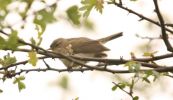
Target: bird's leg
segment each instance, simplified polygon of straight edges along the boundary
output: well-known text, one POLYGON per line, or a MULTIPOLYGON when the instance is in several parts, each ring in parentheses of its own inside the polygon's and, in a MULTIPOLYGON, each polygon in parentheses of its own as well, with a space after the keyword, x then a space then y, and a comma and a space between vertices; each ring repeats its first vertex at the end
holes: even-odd
POLYGON ((74 64, 74 62, 70 62, 70 63, 67 67, 67 68, 69 71, 70 72, 71 72, 74 64))
POLYGON ((84 66, 82 65, 81 64, 80 69, 83 69, 84 66))
POLYGON ((95 66, 98 67, 106 66, 106 63, 100 62, 95 66))

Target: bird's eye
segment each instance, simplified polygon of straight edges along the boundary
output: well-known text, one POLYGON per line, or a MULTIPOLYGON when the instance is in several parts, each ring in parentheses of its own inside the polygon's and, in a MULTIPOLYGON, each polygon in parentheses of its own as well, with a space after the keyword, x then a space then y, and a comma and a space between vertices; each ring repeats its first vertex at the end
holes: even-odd
POLYGON ((62 39, 56 39, 58 40, 54 40, 50 47, 53 49, 57 48, 57 47, 61 46, 62 42, 63 42, 62 39))
POLYGON ((53 46, 58 47, 59 43, 55 43, 55 45, 53 46))
POLYGON ((54 44, 54 47, 56 47, 60 46, 62 42, 58 41, 57 40, 54 44))
POLYGON ((54 41, 50 46, 51 49, 52 47, 52 49, 58 46, 59 44, 58 43, 54 41))

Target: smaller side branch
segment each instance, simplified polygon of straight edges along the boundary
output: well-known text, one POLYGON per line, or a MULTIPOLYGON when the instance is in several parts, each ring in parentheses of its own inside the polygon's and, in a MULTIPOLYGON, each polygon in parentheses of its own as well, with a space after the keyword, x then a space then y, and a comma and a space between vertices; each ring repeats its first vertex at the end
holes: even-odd
MULTIPOLYGON (((13 76, 20 75, 22 73, 37 72, 44 72, 48 71, 63 72, 70 72, 68 71, 73 72, 78 72, 91 71, 95 70, 100 71, 109 72, 115 74, 113 73, 126 74, 130 73, 134 73, 136 72, 132 72, 128 70, 115 70, 109 69, 105 68, 107 69, 103 68, 96 68, 96 67, 92 69, 91 68, 87 68, 73 69, 58 69, 54 68, 50 67, 52 68, 44 68, 30 69, 22 69, 18 72, 16 72, 10 75, 10 77, 15 77, 13 76)), ((152 71, 163 72, 169 72, 171 69, 173 72, 173 67, 167 68, 169 67, 166 67, 164 68, 147 69, 142 69, 138 71, 141 72, 152 71)))
MULTIPOLYGON (((26 61, 21 61, 10 65, 5 67, 0 67, 0 70, 6 70, 13 67, 20 65, 24 65, 29 62, 27 61, 29 60, 24 60, 26 61)), ((38 57, 38 59, 44 59, 49 57, 44 56, 42 57, 38 57)))
POLYGON ((129 92, 124 89, 118 84, 114 82, 111 82, 121 90, 127 94, 132 98, 133 98, 133 97, 132 93, 129 92))
POLYGON ((167 25, 165 26, 172 27, 173 29, 173 24, 170 24, 168 23, 164 25, 167 25))

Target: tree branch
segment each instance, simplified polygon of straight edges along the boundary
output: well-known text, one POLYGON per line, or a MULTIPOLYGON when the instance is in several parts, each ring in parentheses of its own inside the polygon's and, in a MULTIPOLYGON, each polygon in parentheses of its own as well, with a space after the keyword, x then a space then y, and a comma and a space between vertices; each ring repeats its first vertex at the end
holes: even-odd
MULTIPOLYGON (((156 25, 160 27, 162 27, 160 26, 162 25, 157 22, 151 19, 144 16, 143 15, 136 12, 128 8, 123 6, 123 5, 118 3, 114 0, 110 2, 107 3, 109 4, 113 4, 118 7, 124 10, 128 11, 128 12, 138 16, 139 17, 143 20, 143 19, 156 25)), ((171 33, 172 34, 173 34, 173 30, 168 29, 170 28, 165 28, 165 30, 171 33)))
MULTIPOLYGON (((159 56, 157 56, 149 58, 138 58, 130 59, 126 60, 121 58, 119 59, 113 59, 97 58, 84 57, 72 56, 68 56, 64 55, 62 56, 58 54, 56 55, 53 54, 53 56, 49 50, 48 53, 42 52, 43 51, 39 51, 37 53, 45 56, 39 58, 39 59, 52 58, 63 58, 71 60, 69 61, 73 60, 74 63, 78 63, 80 65, 85 67, 89 65, 82 64, 77 60, 86 61, 92 61, 106 63, 103 65, 107 64, 105 65, 119 65, 124 64, 130 61, 138 61, 142 66, 150 68, 169 67, 173 67, 171 66, 163 66, 154 64, 146 63, 150 61, 160 60, 166 58, 173 57, 173 56, 172 52, 171 54, 167 54, 159 56)), ((32 50, 24 49, 18 49, 18 51, 25 52, 29 52, 32 50)), ((96 67, 98 66, 90 66, 91 68, 96 67)), ((28 62, 26 61, 25 61, 26 63, 28 62)), ((23 63, 22 61, 21 63, 23 63)), ((6 68, 8 68, 7 66, 6 68)))
MULTIPOLYGON (((106 67, 102 67, 87 65, 80 62, 79 60, 91 61, 102 62, 105 64, 103 65, 117 65, 124 64, 128 62, 133 60, 134 61, 138 61, 143 67, 150 68, 148 69, 141 69, 138 71, 145 71, 154 70, 160 72, 168 72, 173 71, 173 67, 171 65, 170 67, 166 66, 162 66, 154 64, 147 63, 150 61, 159 60, 166 58, 173 57, 173 54, 167 54, 150 58, 136 58, 127 60, 121 59, 123 58, 117 59, 111 59, 93 58, 78 57, 74 56, 67 56, 63 54, 59 53, 55 53, 44 49, 40 47, 34 45, 26 42, 20 39, 19 40, 18 42, 24 44, 24 45, 28 45, 32 47, 34 49, 36 49, 37 53, 45 56, 39 57, 39 59, 52 58, 63 58, 68 60, 85 67, 86 68, 76 69, 56 69, 52 68, 43 60, 47 68, 41 69, 40 68, 36 69, 22 69, 18 72, 12 73, 8 76, 12 76, 19 75, 21 73, 25 72, 40 71, 56 71, 60 72, 67 71, 81 71, 81 72, 89 70, 91 71, 94 70, 103 71, 113 73, 135 73, 128 70, 113 70, 106 67)), ((22 64, 24 64, 28 63, 28 60, 24 61, 23 61, 13 64, 12 64, 6 67, 1 67, 0 70, 5 70, 12 67, 22 64)), ((26 49, 18 49, 15 51, 29 52, 32 50, 26 49)), ((1 33, 7 36, 9 36, 8 34, 1 30, 0 31, 1 33)))
MULTIPOLYGON (((104 71, 114 73, 134 73, 127 70, 115 70, 109 69, 104 67, 102 68, 95 66, 84 65, 87 68, 85 69, 77 69, 79 70, 74 69, 68 70, 70 69, 55 69, 48 67, 47 69, 43 69, 37 68, 39 69, 34 69, 22 70, 22 72, 19 72, 15 73, 17 76, 20 73, 24 72, 35 71, 49 71, 49 70, 61 72, 68 71, 78 71, 95 70, 104 71)), ((117 65, 124 64, 131 60, 123 60, 122 58, 118 59, 109 59, 93 58, 87 58, 81 57, 83 58, 72 56, 74 58, 79 60, 92 61, 102 62, 106 64, 107 65, 117 65)), ((139 62, 141 65, 149 68, 154 68, 152 69, 142 69, 138 71, 145 71, 154 70, 160 72, 168 72, 173 71, 173 67, 172 66, 168 67, 169 66, 163 66, 152 64, 147 63, 143 62, 139 62)), ((46 55, 42 57, 39 57, 39 59, 52 58, 61 58, 61 56, 49 54, 50 53, 46 53, 42 51, 38 51, 39 54, 46 55)), ((21 61, 23 62, 19 62, 15 64, 9 65, 10 66, 0 68, 0 70, 4 70, 21 64, 25 64, 29 61, 21 61)), ((158 56, 154 59, 158 60, 157 59, 166 57, 171 56, 172 58, 173 54, 168 54, 166 55, 158 56)), ((138 59, 136 57, 136 60, 134 59, 132 60, 138 61, 146 61, 153 60, 153 57, 151 60, 150 58, 138 59)), ((31 50, 23 49, 17 49, 20 51, 28 52, 31 50)), ((80 65, 81 65, 83 64, 77 63, 80 65)), ((76 60, 73 61, 76 63, 76 60)))
POLYGON ((155 8, 155 10, 157 14, 158 18, 160 22, 161 31, 163 40, 166 46, 168 51, 173 52, 173 49, 168 39, 168 35, 166 33, 166 29, 165 25, 164 20, 160 12, 158 4, 158 0, 153 0, 155 8))

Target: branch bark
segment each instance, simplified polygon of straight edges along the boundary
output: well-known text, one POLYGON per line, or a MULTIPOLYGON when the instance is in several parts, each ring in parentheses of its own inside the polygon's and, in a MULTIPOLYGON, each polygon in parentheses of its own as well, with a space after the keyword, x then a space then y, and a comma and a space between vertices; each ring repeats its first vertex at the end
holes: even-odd
MULTIPOLYGON (((108 4, 113 4, 118 7, 124 10, 137 16, 143 20, 143 19, 158 26, 161 27, 161 23, 160 25, 159 22, 153 20, 143 15, 138 13, 133 10, 123 6, 123 5, 118 3, 114 0, 112 2, 108 2, 108 4)), ((171 33, 172 34, 173 34, 173 30, 170 29, 165 27, 165 30, 171 33)))
POLYGON ((155 8, 155 11, 158 17, 160 24, 162 36, 164 42, 166 46, 168 51, 173 52, 173 49, 168 39, 168 36, 166 32, 165 23, 160 11, 158 4, 158 0, 153 0, 155 8))

